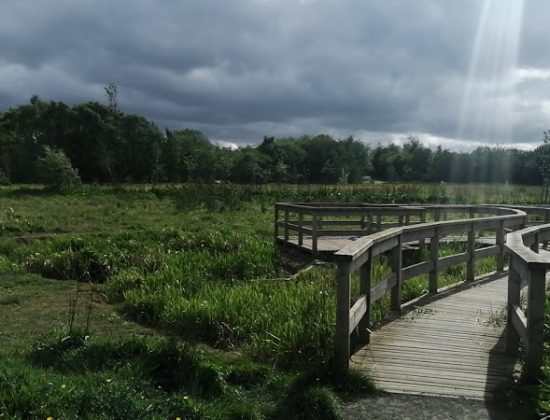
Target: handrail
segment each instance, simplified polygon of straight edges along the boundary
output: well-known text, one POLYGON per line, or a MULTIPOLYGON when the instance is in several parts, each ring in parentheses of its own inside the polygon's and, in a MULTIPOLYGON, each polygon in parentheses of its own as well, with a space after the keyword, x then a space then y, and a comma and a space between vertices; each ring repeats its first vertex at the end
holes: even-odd
MULTIPOLYGON (((438 290, 439 273, 442 268, 463 263, 467 264, 466 281, 474 280, 474 259, 497 255, 496 271, 504 271, 504 240, 506 229, 524 227, 528 215, 521 210, 499 207, 484 207, 483 211, 489 211, 501 215, 470 219, 430 222, 390 229, 368 235, 357 240, 334 254, 334 258, 338 264, 336 334, 336 361, 343 375, 349 369, 350 345, 350 335, 358 327, 359 339, 368 342, 370 327, 370 310, 373 304, 389 291, 391 295, 391 310, 401 312, 401 293, 403 283, 412 277, 424 274, 429 274, 429 292, 435 294, 438 290), (404 244, 421 240, 430 242, 430 255, 428 260, 404 268, 402 251, 404 244), (467 252, 441 258, 439 251, 440 239, 445 236, 458 233, 467 234, 467 252), (371 283, 371 264, 374 257, 391 249, 392 273, 373 287, 371 283), (476 249, 476 234, 485 230, 494 230, 496 234, 496 245, 487 248, 476 249), (350 309, 351 298, 350 287, 352 274, 360 270, 360 297, 350 309)), ((461 207, 470 209, 477 207, 461 207)))
POLYGON ((275 208, 275 238, 279 235, 279 227, 284 228, 284 240, 288 243, 290 230, 298 233, 298 244, 303 245, 304 235, 311 235, 313 253, 317 254, 317 241, 320 236, 353 235, 360 236, 353 243, 332 255, 338 266, 335 353, 338 368, 343 375, 348 373, 350 352, 350 335, 357 329, 360 341, 368 342, 370 333, 370 314, 372 305, 390 291, 391 310, 401 311, 401 291, 403 283, 416 275, 429 274, 429 293, 438 293, 439 272, 446 267, 466 263, 466 281, 474 280, 474 260, 496 255, 496 272, 504 271, 506 250, 510 254, 507 350, 516 353, 520 338, 527 346, 526 378, 533 378, 540 367, 542 359, 542 334, 545 292, 545 274, 550 265, 550 259, 538 254, 539 244, 550 239, 550 208, 538 206, 482 205, 429 205, 415 206, 399 205, 311 203, 276 203, 275 208), (439 256, 440 238, 453 234, 467 234, 466 252, 444 257, 439 256), (373 286, 371 280, 371 265, 374 257, 390 250, 392 273, 373 286), (429 241, 429 253, 428 260, 403 267, 403 245, 416 242, 422 247, 429 241), (495 245, 476 249, 476 235, 487 230, 496 232, 495 245), (360 296, 351 307, 350 285, 352 274, 360 270, 360 296), (528 284, 528 304, 526 314, 520 309, 521 282, 528 284), (467 216, 456 220, 447 220, 452 213, 467 216), (392 217, 398 223, 384 222, 384 217, 392 217), (326 220, 345 216, 345 220, 326 220), (284 212, 284 220, 279 220, 280 212, 284 212), (348 226, 357 226, 358 230, 350 230, 348 226), (291 214, 298 217, 294 220, 290 219, 291 214))
MULTIPOLYGON (((390 228, 405 225, 425 223, 429 215, 434 221, 447 220, 450 214, 466 214, 466 218, 473 219, 476 215, 489 214, 500 215, 509 214, 513 210, 508 206, 468 205, 412 205, 390 204, 383 205, 368 203, 275 203, 274 231, 275 241, 279 236, 280 228, 283 229, 283 241, 288 244, 292 231, 297 237, 299 246, 303 245, 305 235, 311 238, 313 254, 317 254, 319 237, 350 236, 364 236, 390 228), (326 220, 332 217, 338 220, 326 220), (386 218, 393 218, 389 223, 386 218)), ((544 219, 550 221, 550 211, 544 219)))
POLYGON ((525 369, 523 373, 525 380, 532 381, 536 378, 543 361, 544 345, 544 339, 543 335, 545 302, 546 273, 550 266, 550 258, 542 256, 539 249, 539 244, 543 241, 550 239, 550 223, 528 228, 508 234, 505 245, 510 257, 508 284, 508 299, 507 316, 508 332, 506 345, 507 351, 511 354, 517 354, 520 341, 526 346, 526 352, 525 369), (522 284, 527 287, 527 297, 526 308, 522 310, 521 299, 522 284))

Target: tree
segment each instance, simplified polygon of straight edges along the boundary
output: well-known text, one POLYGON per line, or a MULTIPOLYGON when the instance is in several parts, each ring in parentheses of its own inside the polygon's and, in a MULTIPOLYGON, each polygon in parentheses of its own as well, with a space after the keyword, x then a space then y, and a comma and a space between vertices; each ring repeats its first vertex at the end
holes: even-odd
POLYGON ((80 178, 77 170, 72 167, 71 162, 62 150, 58 150, 47 145, 43 147, 43 154, 37 159, 36 164, 37 172, 41 181, 50 189, 56 192, 69 192, 80 184, 80 178))

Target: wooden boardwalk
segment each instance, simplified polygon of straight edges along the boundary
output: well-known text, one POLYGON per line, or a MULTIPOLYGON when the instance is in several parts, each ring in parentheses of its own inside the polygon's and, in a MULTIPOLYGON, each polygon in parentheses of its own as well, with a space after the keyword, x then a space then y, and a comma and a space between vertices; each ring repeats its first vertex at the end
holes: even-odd
POLYGON ((459 397, 481 399, 490 397, 498 385, 511 379, 516 367, 516 358, 507 356, 504 350, 506 333, 505 328, 504 310, 507 299, 507 276, 492 281, 482 282, 459 291, 450 291, 429 297, 427 302, 421 306, 412 306, 403 316, 387 323, 371 335, 371 342, 352 356, 352 366, 365 370, 380 388, 388 392, 414 394, 459 397))
MULTIPOLYGON (((318 238, 317 248, 319 253, 332 254, 346 247, 363 236, 322 236, 318 238)), ((289 236, 288 241, 285 240, 284 236, 278 236, 277 240, 279 244, 290 246, 301 249, 307 252, 312 252, 312 237, 304 235, 303 240, 303 244, 299 245, 298 236, 289 236)), ((476 242, 490 245, 495 243, 495 237, 481 237, 476 239, 476 242)), ((466 236, 465 236, 461 238, 454 237, 442 238, 441 237, 440 242, 455 242, 460 239, 466 242, 466 236)), ((427 239, 425 243, 429 244, 429 239, 427 239)))
MULTIPOLYGON (((318 252, 331 254, 345 247, 360 237, 360 236, 327 236, 318 238, 318 252)), ((279 243, 302 249, 308 252, 312 252, 312 236, 303 236, 303 244, 299 246, 298 236, 290 236, 287 242, 283 236, 279 236, 277 239, 279 243)))

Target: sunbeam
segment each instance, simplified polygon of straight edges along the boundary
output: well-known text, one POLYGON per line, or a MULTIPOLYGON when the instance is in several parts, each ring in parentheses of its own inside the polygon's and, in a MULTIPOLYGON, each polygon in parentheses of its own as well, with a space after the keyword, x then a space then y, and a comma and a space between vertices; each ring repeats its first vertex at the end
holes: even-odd
MULTIPOLYGON (((496 144, 508 143, 513 140, 515 87, 515 73, 522 28, 523 15, 525 0, 484 0, 481 10, 477 32, 473 46, 468 75, 465 84, 456 137, 460 139, 481 141, 496 144)), ((499 162, 499 165, 490 165, 498 169, 500 179, 503 172, 510 171, 508 162, 499 162)), ((454 163, 452 170, 453 178, 457 178, 461 171, 468 170, 454 163)), ((497 174, 487 173, 482 177, 495 180, 497 174)), ((478 170, 485 171, 488 166, 482 163, 478 170)))

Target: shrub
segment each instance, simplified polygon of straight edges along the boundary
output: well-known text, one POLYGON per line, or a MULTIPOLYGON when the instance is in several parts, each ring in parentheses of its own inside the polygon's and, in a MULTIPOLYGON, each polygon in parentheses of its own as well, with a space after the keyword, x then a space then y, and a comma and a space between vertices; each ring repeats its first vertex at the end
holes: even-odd
POLYGON ((81 183, 77 168, 73 168, 70 160, 63 151, 48 146, 44 146, 43 151, 43 155, 39 157, 36 163, 36 167, 39 178, 50 190, 57 192, 68 192, 72 190, 81 183))

